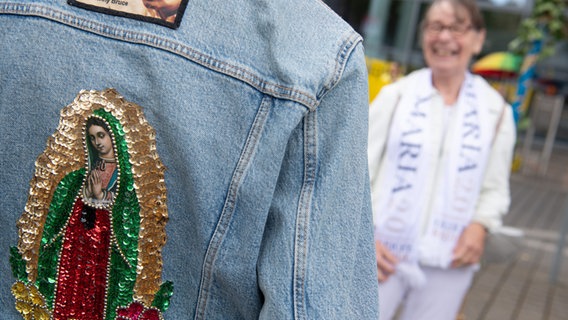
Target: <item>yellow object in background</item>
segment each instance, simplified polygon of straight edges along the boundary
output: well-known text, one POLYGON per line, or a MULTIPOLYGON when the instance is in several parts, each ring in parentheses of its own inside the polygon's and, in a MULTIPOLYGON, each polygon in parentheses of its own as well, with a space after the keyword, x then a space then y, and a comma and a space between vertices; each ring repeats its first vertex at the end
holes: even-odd
POLYGON ((393 62, 371 58, 366 58, 368 73, 369 95, 369 103, 373 101, 381 89, 382 87, 395 81, 403 75, 400 67, 397 62, 393 62))

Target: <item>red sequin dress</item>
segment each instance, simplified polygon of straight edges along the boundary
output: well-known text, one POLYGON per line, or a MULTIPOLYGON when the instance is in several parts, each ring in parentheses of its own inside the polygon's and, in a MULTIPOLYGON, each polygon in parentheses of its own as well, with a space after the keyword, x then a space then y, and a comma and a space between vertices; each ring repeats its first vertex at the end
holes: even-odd
MULTIPOLYGON (((104 319, 108 271, 112 235, 110 214, 107 209, 96 209, 88 207, 79 196, 74 205, 64 236, 58 269, 57 283, 53 315, 54 319, 78 319, 87 320, 104 319), (90 215, 94 214, 92 224, 85 223, 85 212, 90 210, 90 215)), ((116 163, 107 163, 104 172, 97 167, 103 186, 108 186, 113 173, 116 169, 116 163)))

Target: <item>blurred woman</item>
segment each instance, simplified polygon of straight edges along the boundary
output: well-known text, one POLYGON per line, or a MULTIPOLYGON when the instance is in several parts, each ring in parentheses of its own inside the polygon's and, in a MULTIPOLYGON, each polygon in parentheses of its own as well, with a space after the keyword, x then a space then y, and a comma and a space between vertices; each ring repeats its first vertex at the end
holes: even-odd
POLYGON ((370 107, 369 156, 380 292, 381 319, 391 319, 401 303, 405 300, 400 319, 434 319, 438 320, 455 319, 482 255, 486 232, 500 226, 502 215, 507 212, 510 200, 508 183, 515 136, 515 127, 511 108, 498 93, 483 79, 467 72, 472 56, 480 53, 485 37, 485 26, 475 0, 435 0, 429 8, 421 25, 423 54, 428 67, 414 72, 394 83, 383 88, 370 107))

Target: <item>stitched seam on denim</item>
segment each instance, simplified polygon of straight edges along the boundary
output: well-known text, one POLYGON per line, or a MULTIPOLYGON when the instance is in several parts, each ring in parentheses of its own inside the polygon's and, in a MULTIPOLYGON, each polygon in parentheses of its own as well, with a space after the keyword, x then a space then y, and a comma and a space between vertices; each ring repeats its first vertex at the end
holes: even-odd
POLYGON ((205 257, 202 273, 201 283, 197 303, 195 319, 207 319, 206 309, 213 278, 213 271, 218 252, 228 229, 235 209, 239 189, 243 182, 253 157, 256 152, 261 135, 267 120, 272 102, 269 96, 265 96, 262 101, 256 115, 231 180, 223 209, 215 230, 210 241, 205 257))
POLYGON ((335 61, 335 67, 334 71, 331 76, 330 80, 324 85, 319 93, 317 93, 316 98, 319 101, 334 87, 337 85, 341 78, 345 69, 350 56, 360 42, 362 42, 360 35, 353 31, 349 33, 346 39, 341 46, 342 49, 337 54, 335 61))
POLYGON ((315 185, 317 164, 317 131, 316 112, 309 112, 304 119, 304 175, 297 215, 294 257, 294 278, 293 282, 294 294, 294 307, 295 319, 300 320, 308 318, 306 308, 306 296, 305 287, 306 275, 308 264, 309 229, 312 201, 315 185))
POLYGON ((158 36, 140 32, 130 31, 123 30, 115 27, 77 17, 67 13, 43 6, 31 4, 3 3, 0 6, 0 13, 16 14, 23 15, 31 15, 50 19, 76 28, 103 36, 132 43, 142 44, 147 45, 167 51, 180 56, 211 69, 235 78, 248 84, 260 91, 278 98, 293 100, 300 103, 313 110, 318 106, 319 100, 314 96, 307 92, 264 80, 260 76, 244 67, 231 64, 217 59, 202 53, 190 47, 175 41, 162 38, 158 36))

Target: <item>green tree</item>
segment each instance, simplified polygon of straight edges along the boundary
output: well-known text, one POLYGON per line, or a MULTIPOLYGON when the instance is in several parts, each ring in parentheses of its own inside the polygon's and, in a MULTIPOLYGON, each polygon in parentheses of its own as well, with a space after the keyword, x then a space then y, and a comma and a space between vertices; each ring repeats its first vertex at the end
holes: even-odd
POLYGON ((555 44, 560 40, 568 37, 568 26, 566 23, 566 13, 567 7, 566 0, 536 0, 531 16, 523 20, 516 38, 509 43, 509 48, 512 52, 523 55, 527 55, 534 45, 534 41, 541 41, 542 47, 538 57, 543 58, 552 55, 554 52, 555 44))

